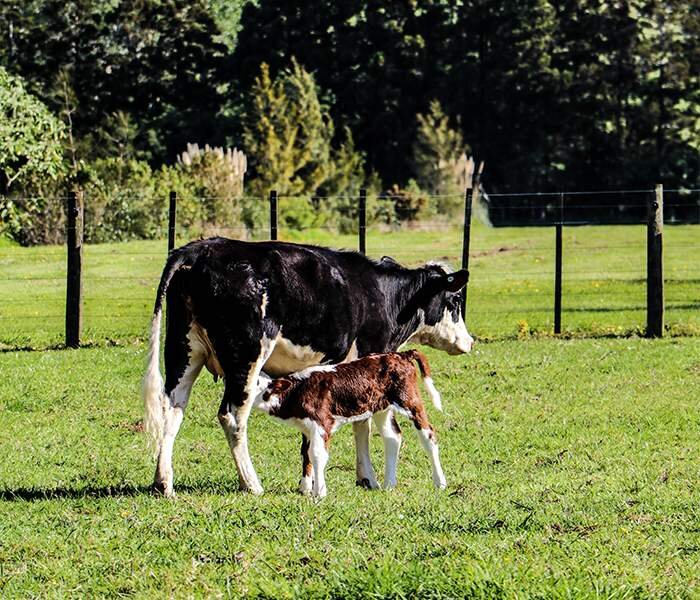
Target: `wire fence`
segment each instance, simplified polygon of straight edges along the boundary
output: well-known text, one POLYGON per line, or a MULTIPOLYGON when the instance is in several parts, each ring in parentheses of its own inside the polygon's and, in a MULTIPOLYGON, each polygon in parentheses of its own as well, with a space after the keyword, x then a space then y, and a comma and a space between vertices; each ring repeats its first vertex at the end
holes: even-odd
MULTIPOLYGON (((562 216, 561 194, 493 194, 475 206, 469 253, 470 278, 466 316, 468 328, 478 339, 551 334, 555 324, 555 226, 562 223, 561 331, 563 335, 625 335, 645 332, 647 304, 647 213, 650 190, 625 190, 618 193, 618 212, 641 210, 634 219, 621 226, 602 225, 567 217, 569 212, 583 207, 591 214, 608 204, 596 201, 603 193, 566 192, 562 216), (495 202, 498 210, 527 211, 539 211, 540 219, 520 226, 490 227, 495 202)), ((85 244, 82 249, 82 342, 125 344, 145 337, 160 275, 168 250, 166 240, 139 240, 122 243, 85 244)), ((0 348, 14 348, 59 346, 65 341, 67 254, 66 246, 40 246, 27 248, 0 247, 0 348)), ((376 259, 387 255, 410 267, 436 259, 460 267, 465 226, 462 211, 438 212, 448 199, 462 210, 463 195, 426 196, 422 209, 425 218, 403 221, 382 218, 381 206, 392 202, 391 197, 366 197, 367 220, 364 232, 367 255, 376 259)), ((700 215, 700 190, 664 190, 664 262, 666 331, 672 334, 700 334, 700 228, 692 224, 680 224, 679 209, 688 205, 700 215)), ((323 201, 317 198, 278 197, 277 239, 356 250, 361 242, 357 210, 341 223, 330 221, 300 225, 285 218, 285 205, 323 201)), ((216 228, 218 234, 239 239, 262 240, 270 239, 270 226, 246 227, 236 223, 216 228)), ((173 239, 175 246, 190 241, 181 235, 173 239)))

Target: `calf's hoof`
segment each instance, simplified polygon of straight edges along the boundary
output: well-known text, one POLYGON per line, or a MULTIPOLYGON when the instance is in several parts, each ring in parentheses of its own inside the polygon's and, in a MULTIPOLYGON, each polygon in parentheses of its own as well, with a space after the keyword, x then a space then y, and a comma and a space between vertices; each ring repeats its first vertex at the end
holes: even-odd
POLYGON ((324 489, 312 492, 312 497, 316 500, 320 500, 326 497, 327 493, 327 491, 324 487, 324 489))
POLYGON ((313 482, 312 478, 308 477, 304 477, 300 480, 298 488, 298 492, 303 495, 307 495, 311 494, 313 487, 313 482))

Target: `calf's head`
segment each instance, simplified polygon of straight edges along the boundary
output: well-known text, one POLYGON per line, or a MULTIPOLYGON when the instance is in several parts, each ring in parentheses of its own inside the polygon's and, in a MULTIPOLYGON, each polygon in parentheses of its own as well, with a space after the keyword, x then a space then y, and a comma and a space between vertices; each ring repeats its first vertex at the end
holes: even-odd
POLYGON ((442 265, 427 265, 427 279, 398 317, 406 319, 412 313, 417 312, 421 321, 419 327, 409 341, 425 344, 453 355, 470 352, 474 342, 464 323, 461 308, 461 296, 459 292, 467 282, 469 273, 465 270, 450 272, 442 265))

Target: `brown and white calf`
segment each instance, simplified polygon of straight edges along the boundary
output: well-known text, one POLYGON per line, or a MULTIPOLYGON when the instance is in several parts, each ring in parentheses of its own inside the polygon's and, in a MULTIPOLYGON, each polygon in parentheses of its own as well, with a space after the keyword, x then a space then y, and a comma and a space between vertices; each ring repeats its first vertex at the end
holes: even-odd
POLYGON ((394 427, 393 413, 401 414, 411 419, 415 426, 422 445, 431 460, 433 482, 438 489, 445 489, 446 481, 440 464, 435 432, 429 422, 417 385, 417 371, 413 360, 418 363, 426 390, 437 409, 441 410, 440 395, 433 385, 426 357, 416 349, 398 353, 373 354, 351 362, 330 366, 312 367, 287 377, 259 382, 260 390, 255 402, 256 408, 284 421, 300 430, 305 438, 302 450, 303 470, 299 491, 321 497, 327 495, 324 473, 328 458, 328 448, 332 435, 341 425, 373 419, 384 442, 385 450, 384 488, 393 488, 396 484, 396 471, 402 433, 394 427))

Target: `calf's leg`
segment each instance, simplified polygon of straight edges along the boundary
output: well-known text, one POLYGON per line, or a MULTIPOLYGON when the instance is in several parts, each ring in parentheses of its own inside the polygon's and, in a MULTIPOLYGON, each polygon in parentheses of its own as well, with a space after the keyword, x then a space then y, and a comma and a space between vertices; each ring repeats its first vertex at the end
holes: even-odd
POLYGON ((299 483, 299 492, 304 495, 308 495, 312 492, 313 478, 313 469, 309 455, 310 445, 309 438, 305 435, 303 435, 301 447, 302 465, 302 476, 299 483))
POLYGON ((431 460, 432 470, 432 477, 435 487, 439 489, 446 489, 447 483, 440 462, 437 442, 435 433, 432 427, 429 426, 425 429, 418 429, 418 435, 422 445, 431 460))
POLYGON ((370 419, 353 423, 353 429, 355 441, 356 453, 356 485, 372 489, 378 489, 379 485, 371 463, 369 451, 370 419))
POLYGON ((447 485, 445 477, 440 462, 436 435, 434 430, 429 422, 423 405, 418 396, 416 391, 416 398, 408 406, 411 418, 416 428, 419 439, 423 448, 428 455, 431 461, 433 483, 437 489, 445 489, 447 485))
POLYGON ((309 441, 309 452, 314 474, 313 487, 312 495, 322 498, 326 496, 327 492, 325 480, 325 470, 329 455, 328 451, 327 442, 328 438, 324 436, 321 427, 317 426, 310 432, 309 441))
POLYGON ((374 414, 374 421, 380 434, 383 438, 385 454, 384 474, 383 489, 393 489, 397 484, 397 465, 402 439, 401 432, 394 418, 393 412, 390 409, 374 414))

